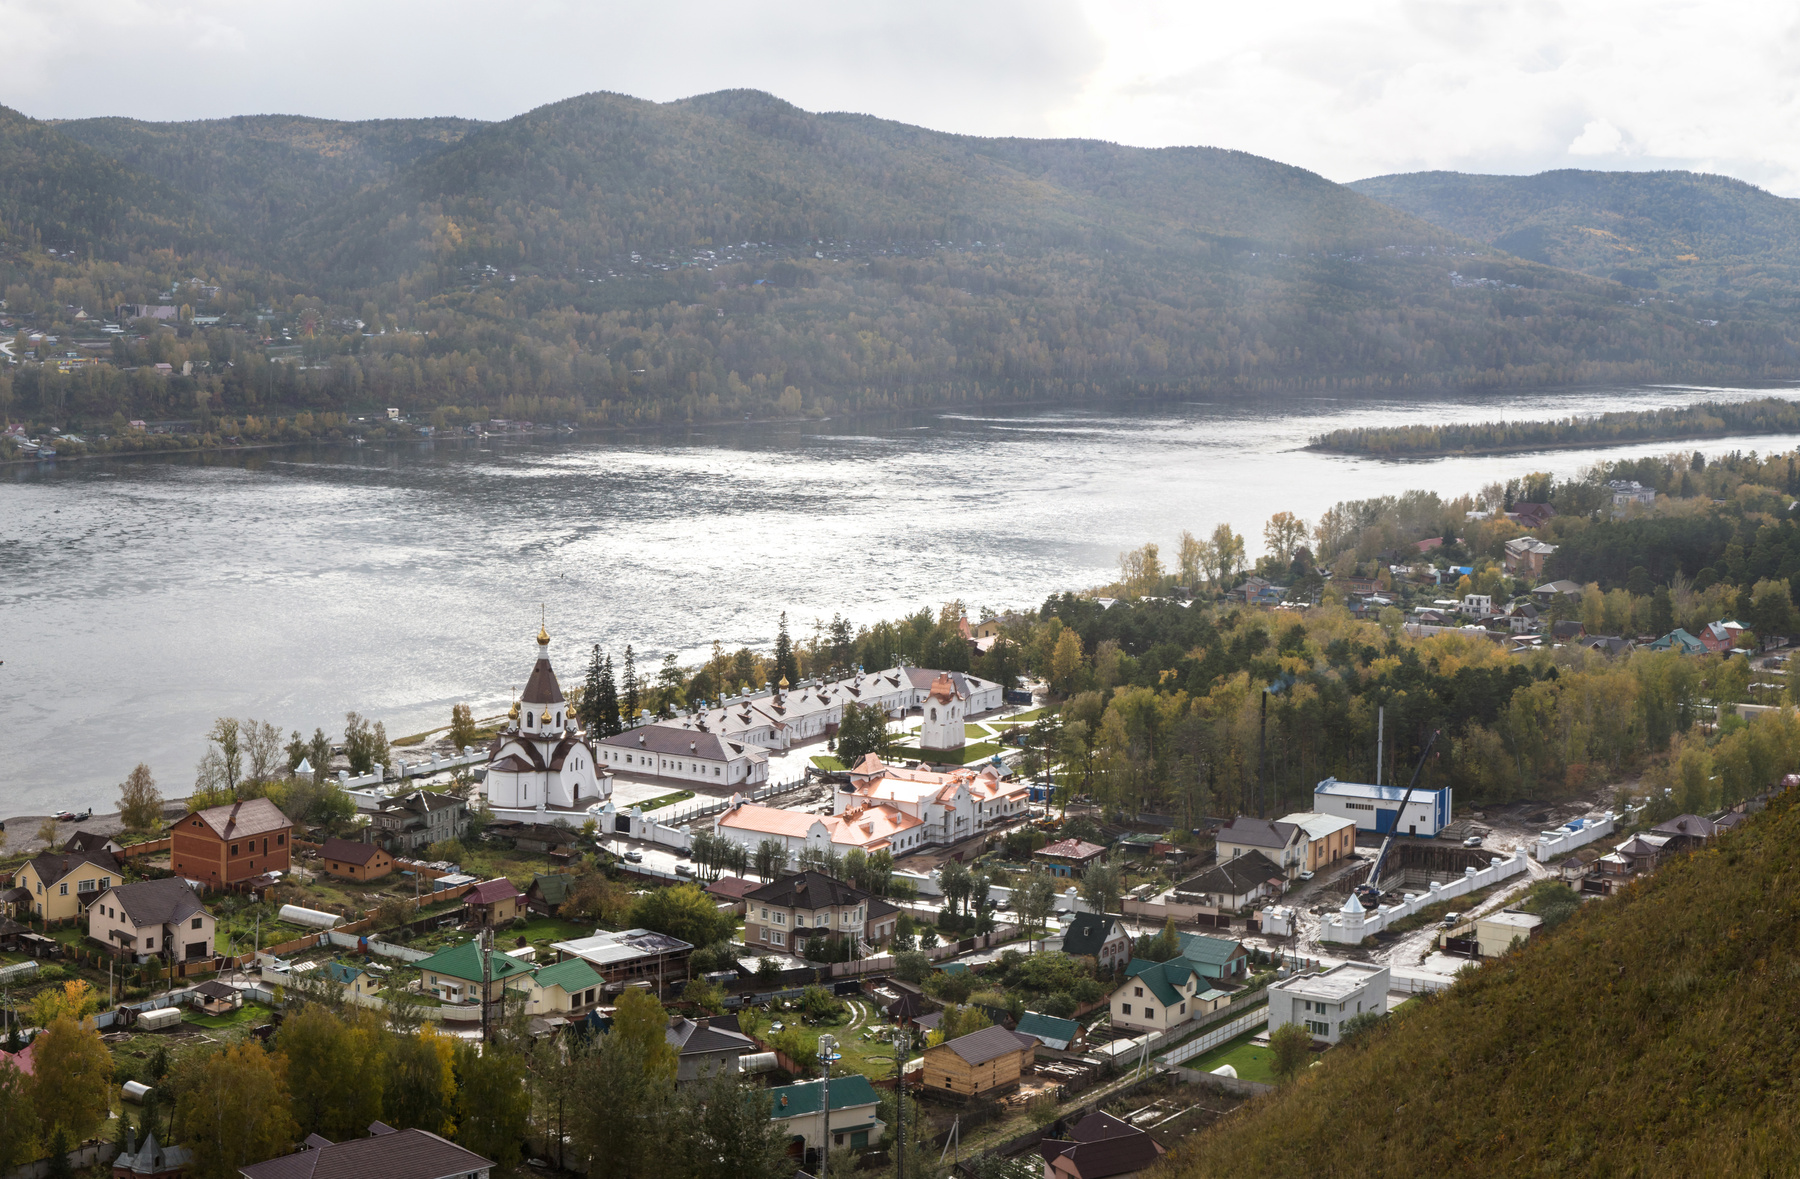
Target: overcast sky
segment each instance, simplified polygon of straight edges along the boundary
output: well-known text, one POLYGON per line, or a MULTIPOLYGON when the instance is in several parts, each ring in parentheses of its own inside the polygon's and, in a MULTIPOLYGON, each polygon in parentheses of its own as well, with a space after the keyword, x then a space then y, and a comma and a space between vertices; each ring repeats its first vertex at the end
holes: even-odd
POLYGON ((350 119, 446 114, 498 120, 573 94, 606 89, 662 101, 729 87, 763 88, 811 110, 853 110, 962 133, 1097 137, 1138 145, 1202 144, 1236 148, 1310 168, 1338 180, 1424 169, 1525 173, 1551 168, 1689 168, 1733 175, 1800 197, 1800 5, 1660 0, 1290 0, 1286 3, 1137 0, 794 0, 663 0, 629 3, 314 0, 302 5, 216 0, 114 0, 94 5, 0 0, 7 66, 0 73, 0 102, 41 118, 117 114, 162 121, 278 111, 350 119))

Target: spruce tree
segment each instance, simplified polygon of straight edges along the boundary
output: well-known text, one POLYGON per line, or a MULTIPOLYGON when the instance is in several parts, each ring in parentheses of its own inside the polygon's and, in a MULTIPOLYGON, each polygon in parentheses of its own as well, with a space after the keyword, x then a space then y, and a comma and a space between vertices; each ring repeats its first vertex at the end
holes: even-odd
POLYGON ((577 715, 582 726, 591 735, 599 731, 602 706, 602 676, 604 668, 601 650, 597 643, 591 648, 591 657, 586 676, 582 696, 577 715))
POLYGON ((640 688, 635 667, 635 658, 633 649, 628 643, 624 656, 623 683, 624 726, 630 727, 635 725, 640 711, 640 688))
POLYGON ((789 632, 787 615, 785 611, 780 614, 778 633, 775 650, 775 665, 773 677, 777 683, 785 677, 790 686, 799 683, 799 673, 793 645, 789 632))
POLYGON ((601 676, 598 707, 599 729, 602 736, 615 735, 622 731, 620 716, 620 705, 612 660, 609 655, 604 659, 601 676))

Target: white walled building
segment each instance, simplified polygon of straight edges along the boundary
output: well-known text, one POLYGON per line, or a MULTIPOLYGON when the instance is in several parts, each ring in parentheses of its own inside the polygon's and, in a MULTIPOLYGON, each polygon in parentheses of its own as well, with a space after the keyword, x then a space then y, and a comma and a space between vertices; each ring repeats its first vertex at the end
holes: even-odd
POLYGON ((1005 703, 1002 685, 964 674, 899 666, 879 673, 860 673, 835 680, 813 679, 792 686, 785 681, 759 691, 727 697, 716 706, 666 720, 654 720, 648 726, 715 733, 726 740, 780 751, 835 735, 847 702, 879 706, 890 719, 897 719, 922 706, 940 678, 948 680, 951 691, 961 698, 960 710, 965 717, 995 710, 1005 703))
POLYGON ((787 850, 790 863, 796 862, 800 853, 810 848, 845 854, 854 847, 869 853, 886 849, 897 858, 926 844, 921 821, 889 805, 868 805, 840 815, 817 815, 734 801, 734 805, 714 819, 714 834, 745 846, 752 854, 763 840, 775 840, 787 850))
POLYGON ((1336 1044, 1340 1038, 1343 1024, 1358 1015, 1370 1012, 1383 1013, 1387 1011, 1387 992, 1390 979, 1389 968, 1346 962, 1319 973, 1296 975, 1270 984, 1268 988, 1268 1029, 1270 1033, 1286 1023, 1300 1023, 1317 1039, 1336 1044))
POLYGON ((671 779, 693 784, 734 789, 766 783, 768 776, 768 754, 763 749, 724 739, 701 728, 689 729, 656 724, 632 729, 596 742, 596 752, 602 765, 612 772, 671 779))
POLYGON ((1407 792, 1404 787, 1345 782, 1330 777, 1315 787, 1314 812, 1353 819, 1359 830, 1385 834, 1392 830, 1402 834, 1432 837, 1451 821, 1452 791, 1447 787, 1437 790, 1415 789, 1406 804, 1404 815, 1400 815, 1400 805, 1407 792))
POLYGON ((483 790, 491 807, 525 809, 541 806, 579 808, 610 797, 612 781, 603 772, 593 746, 582 734, 568 709, 547 655, 550 636, 540 628, 537 657, 525 689, 511 711, 509 724, 491 743, 483 790))
POLYGON ((947 674, 940 674, 934 680, 921 706, 923 710, 919 743, 921 750, 959 752, 965 747, 964 717, 967 711, 967 699, 947 674))
POLYGON ((834 798, 834 814, 841 814, 872 805, 890 805, 922 823, 922 844, 956 843, 996 824, 1014 820, 1024 814, 1028 798, 1028 784, 1003 782, 993 768, 961 768, 944 772, 887 765, 872 753, 850 770, 851 786, 839 790, 834 798))

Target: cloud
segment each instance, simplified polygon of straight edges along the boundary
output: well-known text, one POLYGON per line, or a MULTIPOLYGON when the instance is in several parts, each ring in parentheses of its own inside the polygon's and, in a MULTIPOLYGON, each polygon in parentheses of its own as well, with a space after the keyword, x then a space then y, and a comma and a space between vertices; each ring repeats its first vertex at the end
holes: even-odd
POLYGON ((1789 78, 1800 39, 1800 13, 1784 5, 1738 6, 1723 20, 1716 6, 1692 0, 1292 0, 1284 5, 1171 0, 788 0, 778 3, 666 0, 659 4, 521 0, 502 6, 465 0, 312 1, 304 11, 228 0, 123 0, 81 7, 79 20, 50 0, 0 0, 0 26, 8 30, 8 68, 0 79, 0 101, 45 118, 116 114, 173 120, 276 111, 346 118, 448 114, 496 120, 588 90, 611 90, 663 101, 735 86, 768 90, 811 110, 851 110, 973 135, 1079 135, 1142 145, 1213 144, 1285 160, 1342 180, 1420 168, 1524 173, 1557 167, 1684 167, 1727 172, 1786 194, 1800 195, 1800 91, 1789 78))

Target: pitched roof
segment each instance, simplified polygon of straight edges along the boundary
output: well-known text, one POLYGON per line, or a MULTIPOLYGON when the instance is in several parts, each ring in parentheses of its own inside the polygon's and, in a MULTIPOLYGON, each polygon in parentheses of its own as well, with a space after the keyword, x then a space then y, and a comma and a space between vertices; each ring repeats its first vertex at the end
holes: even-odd
MULTIPOLYGON (((771 1117, 776 1120, 818 1113, 823 1105, 823 1081, 807 1081, 791 1085, 771 1088, 768 1092, 772 1108, 771 1117)), ((878 1103, 878 1098, 867 1077, 861 1074, 852 1074, 842 1077, 833 1077, 831 1087, 831 1109, 835 1110, 878 1103)))
POLYGON ((419 814, 427 814, 432 811, 468 806, 465 800, 453 794, 423 790, 414 790, 405 795, 382 800, 378 808, 381 812, 404 810, 419 814))
POLYGON ((589 963, 579 958, 571 958, 551 965, 542 967, 532 973, 539 987, 559 986, 566 992, 573 994, 601 985, 603 980, 589 963))
POLYGON ((116 873, 121 870, 116 858, 104 850, 88 851, 47 851, 39 854, 29 862, 34 874, 47 885, 61 880, 85 864, 92 864, 106 871, 116 873))
POLYGON ((600 739, 595 745, 657 753, 664 756, 691 757, 720 761, 729 761, 746 755, 746 747, 706 731, 678 727, 672 724, 654 723, 600 739))
POLYGON ((1285 876, 1280 867, 1258 850, 1252 851, 1222 862, 1207 871, 1176 886, 1176 892, 1230 896, 1245 895, 1271 879, 1285 876))
POLYGON ((1079 1121, 1071 1132, 1071 1140, 1044 1139, 1037 1148, 1053 1174, 1078 1179, 1106 1179, 1111 1176, 1132 1174, 1150 1168, 1164 1151, 1148 1133, 1104 1112, 1097 1111, 1079 1121))
POLYGON ((870 894, 820 872, 805 870, 782 878, 746 893, 744 900, 790 908, 800 908, 812 910, 835 906, 855 905, 867 900, 870 894))
POLYGON ((1181 957, 1189 961, 1206 965, 1222 966, 1246 954, 1240 942, 1199 934, 1182 934, 1181 939, 1181 957))
POLYGON ((734 900, 743 900, 746 895, 762 886, 757 882, 733 876, 726 876, 705 885, 705 891, 710 894, 734 900))
POLYGON ((113 886, 104 894, 128 916, 136 926, 182 922, 194 914, 207 911, 187 882, 178 876, 113 886))
POLYGON ((196 817, 217 836, 225 840, 249 837, 293 828, 292 821, 268 798, 257 798, 222 805, 190 813, 175 824, 190 823, 196 817))
MULTIPOLYGON (((414 964, 423 972, 432 972, 470 982, 480 982, 482 978, 482 964, 476 941, 470 940, 442 950, 414 964)), ((501 980, 531 971, 529 965, 516 958, 494 951, 489 951, 492 980, 501 980)))
POLYGON ((350 983, 367 972, 361 967, 333 960, 325 964, 324 969, 327 978, 341 985, 350 983))
POLYGON ((239 1174, 249 1179, 389 1179, 442 1179, 446 1176, 467 1174, 492 1168, 496 1163, 427 1131, 411 1128, 380 1133, 373 1137, 323 1145, 241 1168, 239 1174))
POLYGON ((755 1043, 740 1031, 717 1025, 711 1020, 697 1021, 678 1016, 672 1018, 665 1034, 667 1042, 679 1049, 679 1055, 690 1055, 735 1052, 740 1055, 757 1051, 755 1043))
POLYGON ((240 997, 240 993, 235 988, 214 979, 204 981, 193 988, 193 991, 211 999, 236 999, 240 997))
POLYGON ((1103 846, 1072 838, 1052 843, 1039 850, 1038 855, 1082 860, 1091 858, 1102 853, 1106 850, 1103 846))
POLYGON ((1355 821, 1348 817, 1311 812, 1296 812, 1282 816, 1279 822, 1296 826, 1302 829, 1308 839, 1317 840, 1355 826, 1355 821))
POLYGON ((96 850, 110 851, 115 841, 108 835, 77 830, 63 845, 62 850, 66 852, 78 852, 96 850))
POLYGON ((1284 849, 1290 845, 1297 830, 1294 824, 1278 821, 1271 821, 1239 815, 1219 831, 1216 842, 1220 844, 1230 843, 1258 847, 1284 849))
POLYGON ((1185 998, 1178 989, 1199 974, 1191 963, 1180 957, 1164 962, 1155 962, 1143 959, 1133 959, 1126 968, 1128 983, 1134 979, 1149 988, 1165 1007, 1176 1005, 1185 998))
POLYGON ((1685 814, 1652 827, 1652 833, 1671 836, 1686 836, 1692 838, 1709 838, 1716 834, 1717 826, 1705 817, 1691 814, 1685 814))
POLYGON ((191 1164, 192 1156, 188 1148, 178 1146, 166 1147, 158 1143, 153 1130, 144 1140, 141 1148, 130 1152, 122 1152, 111 1162, 114 1170, 123 1169, 130 1174, 156 1175, 183 1170, 191 1164))
POLYGON ((465 904, 490 904, 523 896, 519 889, 508 879, 503 877, 477 884, 462 896, 465 904))
POLYGON ((1102 947, 1113 935, 1117 924, 1116 919, 1110 916, 1088 913, 1075 913, 1065 930, 1061 952, 1073 956, 1098 956, 1102 947))
POLYGON ((1022 1037, 998 1024, 959 1037, 940 1046, 953 1052, 970 1065, 978 1065, 1035 1044, 1037 1039, 1028 1035, 1022 1037))
POLYGON ((1059 1018, 1028 1011, 1021 1016, 1017 1025, 1017 1031, 1035 1037, 1049 1047, 1059 1050, 1066 1049, 1080 1032, 1080 1025, 1076 1020, 1059 1018))
POLYGON ((566 900, 571 890, 575 878, 572 874, 566 873, 543 874, 536 874, 527 892, 535 892, 545 904, 560 905, 566 900))
POLYGON ((336 860, 361 866, 365 866, 379 854, 385 854, 382 849, 371 844, 334 837, 327 838, 320 851, 321 857, 328 860, 336 860))

